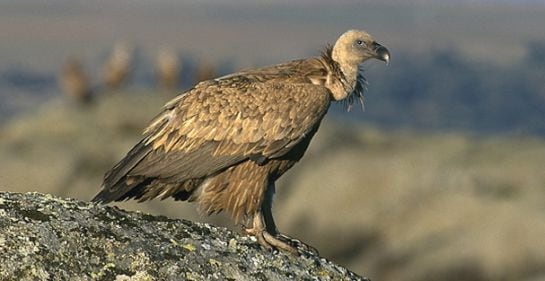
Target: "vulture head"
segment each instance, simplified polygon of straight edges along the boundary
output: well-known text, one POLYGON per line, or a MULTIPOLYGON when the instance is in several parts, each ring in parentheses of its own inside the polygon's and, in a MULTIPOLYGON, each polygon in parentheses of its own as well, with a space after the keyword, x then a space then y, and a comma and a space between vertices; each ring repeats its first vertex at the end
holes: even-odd
POLYGON ((375 41, 367 32, 360 30, 349 30, 340 36, 333 47, 332 54, 332 58, 340 65, 343 70, 353 69, 357 69, 358 65, 369 59, 375 58, 383 61, 387 64, 389 64, 390 54, 386 48, 375 41))
POLYGON ((354 101, 358 100, 363 108, 364 93, 367 83, 360 70, 360 65, 364 62, 370 59, 377 59, 383 61, 388 65, 390 60, 390 54, 387 48, 381 45, 374 40, 371 35, 364 31, 360 30, 348 30, 340 36, 331 50, 330 58, 337 63, 344 77, 344 91, 333 91, 333 96, 335 100, 345 100, 349 111, 354 101))

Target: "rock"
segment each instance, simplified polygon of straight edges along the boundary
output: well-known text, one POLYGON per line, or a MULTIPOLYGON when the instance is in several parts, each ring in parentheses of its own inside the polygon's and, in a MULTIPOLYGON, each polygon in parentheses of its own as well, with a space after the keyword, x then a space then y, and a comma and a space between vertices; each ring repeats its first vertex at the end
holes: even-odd
POLYGON ((0 192, 0 276, 0 280, 367 280, 346 269, 327 260, 311 254, 297 256, 282 252, 275 253, 264 250, 251 237, 241 236, 226 229, 204 224, 135 212, 124 211, 118 208, 70 199, 64 199, 39 193, 20 193, 0 192))

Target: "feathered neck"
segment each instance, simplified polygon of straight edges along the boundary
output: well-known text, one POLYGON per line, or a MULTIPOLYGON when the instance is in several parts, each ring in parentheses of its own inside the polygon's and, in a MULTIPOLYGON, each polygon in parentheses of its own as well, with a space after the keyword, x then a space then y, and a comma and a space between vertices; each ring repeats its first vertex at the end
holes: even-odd
POLYGON ((322 59, 327 63, 334 76, 338 78, 343 87, 348 94, 346 98, 342 101, 345 103, 347 111, 350 111, 352 107, 356 100, 360 103, 362 110, 364 109, 364 93, 367 88, 367 81, 363 74, 363 69, 361 66, 357 69, 355 74, 353 73, 345 73, 339 63, 333 59, 333 45, 328 45, 324 50, 321 55, 322 59))

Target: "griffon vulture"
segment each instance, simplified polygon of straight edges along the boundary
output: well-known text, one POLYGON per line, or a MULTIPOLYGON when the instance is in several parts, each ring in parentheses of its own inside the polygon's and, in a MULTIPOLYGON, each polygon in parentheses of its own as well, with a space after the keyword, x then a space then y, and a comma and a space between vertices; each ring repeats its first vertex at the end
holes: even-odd
POLYGON ((225 211, 229 213, 236 223, 243 223, 246 233, 256 237, 258 242, 267 249, 278 248, 293 252, 297 251, 294 240, 278 232, 274 223, 271 208, 276 180, 301 159, 328 109, 331 102, 346 100, 350 102, 364 97, 365 81, 360 70, 361 63, 374 58, 389 63, 390 55, 387 49, 379 44, 366 32, 359 30, 349 30, 340 36, 334 45, 326 48, 321 56, 292 61, 268 67, 243 71, 218 78, 201 82, 166 104, 161 112, 144 131, 143 139, 132 148, 124 158, 105 174, 102 190, 93 200, 103 202, 119 201, 129 199, 144 201, 158 197, 162 199, 172 197, 176 200, 193 201, 207 214, 225 211))

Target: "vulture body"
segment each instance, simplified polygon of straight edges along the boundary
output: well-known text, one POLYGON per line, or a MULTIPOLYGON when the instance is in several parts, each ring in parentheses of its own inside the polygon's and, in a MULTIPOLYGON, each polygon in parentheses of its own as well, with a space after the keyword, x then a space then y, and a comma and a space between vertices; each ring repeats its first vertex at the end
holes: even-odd
POLYGON ((178 88, 180 72, 181 68, 180 61, 178 54, 173 50, 169 48, 164 48, 159 51, 157 58, 156 67, 157 83, 160 88, 165 90, 172 91, 176 90, 178 88))
POLYGON ((68 57, 65 61, 59 74, 58 79, 59 86, 64 94, 75 101, 81 105, 87 105, 91 102, 92 98, 92 93, 88 77, 85 72, 83 67, 79 61, 74 57, 68 57))
POLYGON ((260 244, 267 248, 279 248, 291 251, 296 251, 291 240, 277 231, 271 212, 272 198, 275 191, 274 182, 302 157, 328 109, 331 102, 348 99, 362 98, 365 82, 359 70, 360 64, 369 59, 374 58, 389 62, 388 50, 374 41, 365 31, 349 30, 340 37, 333 47, 328 47, 321 56, 289 62, 259 69, 243 71, 215 79, 204 81, 167 103, 162 111, 145 130, 143 139, 116 165, 106 173, 101 192, 92 200, 103 202, 119 201, 129 199, 146 200, 172 197, 176 200, 195 201, 206 214, 227 211, 236 222, 246 225, 246 232, 255 236, 260 244))
POLYGON ((133 54, 133 49, 124 42, 120 41, 115 44, 112 52, 108 60, 103 67, 102 74, 103 82, 106 87, 110 89, 118 89, 126 84, 131 72, 131 66, 133 54))

